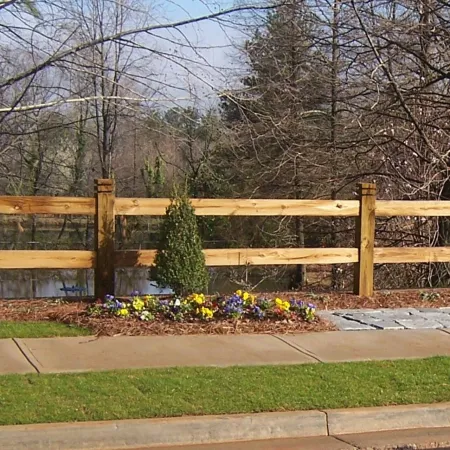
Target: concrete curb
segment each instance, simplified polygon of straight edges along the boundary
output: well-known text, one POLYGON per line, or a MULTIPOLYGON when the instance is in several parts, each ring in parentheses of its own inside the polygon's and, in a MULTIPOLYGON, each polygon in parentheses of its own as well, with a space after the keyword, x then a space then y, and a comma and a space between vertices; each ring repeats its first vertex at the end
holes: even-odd
POLYGON ((435 428, 450 427, 450 402, 433 405, 419 405, 339 410, 246 414, 222 416, 206 416, 160 419, 146 419, 96 422, 6 426, 0 427, 0 449, 5 450, 62 450, 127 449, 152 446, 193 444, 264 439, 333 436, 356 433, 424 428, 435 428))
POLYGON ((399 406, 329 410, 325 411, 327 415, 328 430, 330 435, 336 435, 410 429, 423 428, 441 428, 450 427, 450 403, 441 403, 429 405, 413 405, 399 406))
POLYGON ((211 443, 257 439, 267 439, 293 437, 327 436, 326 414, 318 411, 302 411, 300 412, 245 414, 222 416, 207 416, 161 419, 111 421, 63 424, 48 424, 0 427, 0 450, 65 450, 122 449, 153 446, 211 443))

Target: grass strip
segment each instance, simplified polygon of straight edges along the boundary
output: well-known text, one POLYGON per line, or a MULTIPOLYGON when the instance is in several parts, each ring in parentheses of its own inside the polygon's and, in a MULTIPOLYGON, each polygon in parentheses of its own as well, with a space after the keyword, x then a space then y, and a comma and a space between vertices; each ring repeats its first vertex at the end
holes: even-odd
POLYGON ((437 357, 427 359, 327 364, 313 364, 286 366, 266 366, 215 368, 181 368, 96 372, 77 374, 48 374, 6 375, 0 376, 0 425, 141 418, 193 415, 340 408, 440 402, 450 401, 450 357, 437 357))
POLYGON ((56 337, 65 337, 80 336, 92 334, 89 330, 80 327, 54 322, 47 322, 43 321, 33 322, 24 322, 0 321, 0 339, 5 338, 33 338, 56 337))

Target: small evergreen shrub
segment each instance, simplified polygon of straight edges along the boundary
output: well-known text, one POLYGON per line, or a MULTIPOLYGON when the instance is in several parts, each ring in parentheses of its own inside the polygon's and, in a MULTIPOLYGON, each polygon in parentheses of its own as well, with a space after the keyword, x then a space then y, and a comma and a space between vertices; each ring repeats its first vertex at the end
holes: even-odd
POLYGON ((174 193, 171 203, 167 209, 165 217, 161 225, 159 242, 155 262, 154 274, 156 282, 161 286, 167 286, 173 289, 177 295, 188 295, 198 292, 203 292, 208 286, 209 276, 206 266, 196 218, 191 202, 185 192, 181 195, 174 193))

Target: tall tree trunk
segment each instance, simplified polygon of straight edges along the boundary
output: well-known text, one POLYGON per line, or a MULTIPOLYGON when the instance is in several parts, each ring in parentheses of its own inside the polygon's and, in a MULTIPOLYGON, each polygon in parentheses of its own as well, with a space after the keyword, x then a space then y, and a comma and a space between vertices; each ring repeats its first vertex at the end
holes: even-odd
MULTIPOLYGON (((334 0, 333 7, 332 32, 331 79, 331 94, 330 101, 331 105, 330 130, 330 141, 332 160, 332 171, 337 170, 337 126, 338 104, 339 60, 339 55, 340 51, 339 44, 339 18, 340 14, 341 0, 334 0)), ((330 247, 336 247, 338 243, 338 239, 336 230, 339 225, 338 219, 332 217, 331 226, 330 247)), ((337 265, 332 265, 331 274, 331 287, 336 291, 339 287, 339 271, 337 265)), ((336 191, 333 189, 331 197, 334 201, 336 198, 336 191)))
MULTIPOLYGON (((295 269, 295 270, 291 286, 291 289, 300 289, 304 288, 307 282, 307 276, 306 265, 302 264, 298 264, 295 269)), ((305 248, 305 240, 304 225, 303 220, 299 217, 295 217, 296 240, 296 244, 297 248, 305 248)))
MULTIPOLYGON (((291 285, 291 289, 301 289, 305 286, 306 282, 307 275, 306 270, 306 265, 302 264, 298 264, 296 267, 291 285)), ((295 216, 295 224, 296 244, 297 248, 305 248, 305 240, 304 223, 301 217, 295 216)), ((297 165, 297 155, 294 159, 294 174, 295 196, 297 200, 301 199, 300 182, 298 174, 297 165)))

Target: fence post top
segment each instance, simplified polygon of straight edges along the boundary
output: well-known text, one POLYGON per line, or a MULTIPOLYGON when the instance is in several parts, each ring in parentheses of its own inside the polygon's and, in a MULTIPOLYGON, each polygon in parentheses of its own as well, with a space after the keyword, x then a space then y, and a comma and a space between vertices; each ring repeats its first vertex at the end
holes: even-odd
POLYGON ((376 184, 374 183, 370 183, 365 182, 361 183, 358 183, 358 187, 361 195, 376 195, 376 184))
POLYGON ((112 185, 114 184, 114 180, 112 179, 96 179, 94 180, 96 185, 112 185))
POLYGON ((93 180, 95 181, 96 192, 108 193, 112 193, 114 190, 114 180, 112 179, 97 179, 93 180))

